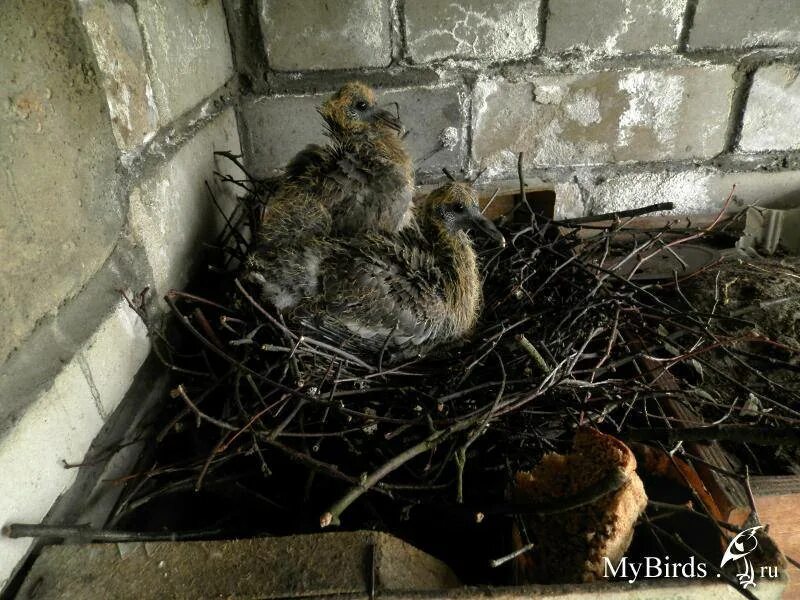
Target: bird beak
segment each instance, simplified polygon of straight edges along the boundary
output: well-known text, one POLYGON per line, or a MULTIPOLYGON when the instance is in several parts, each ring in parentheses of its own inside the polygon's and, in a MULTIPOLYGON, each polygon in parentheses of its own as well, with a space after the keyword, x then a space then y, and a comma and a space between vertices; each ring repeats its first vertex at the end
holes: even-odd
POLYGON ((394 130, 400 135, 404 129, 398 117, 386 110, 382 109, 376 109, 373 113, 374 120, 382 123, 394 130))
POLYGON ((472 223, 479 229, 489 237, 498 243, 502 247, 506 247, 506 241, 502 233, 497 228, 491 220, 484 216, 477 207, 471 208, 469 212, 472 223))

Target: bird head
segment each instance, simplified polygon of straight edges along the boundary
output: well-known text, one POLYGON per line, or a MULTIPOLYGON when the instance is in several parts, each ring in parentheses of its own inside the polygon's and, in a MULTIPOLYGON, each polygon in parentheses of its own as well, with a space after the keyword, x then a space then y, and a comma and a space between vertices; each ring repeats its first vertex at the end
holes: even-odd
POLYGON ((506 242, 504 237, 494 224, 481 211, 478 200, 478 195, 474 188, 467 183, 452 181, 434 190, 424 201, 424 207, 428 210, 435 220, 439 222, 445 230, 451 233, 476 228, 504 247, 506 242))
POLYGON ((366 134, 371 133, 381 135, 392 133, 396 135, 402 133, 403 129, 398 117, 377 105, 374 91, 368 86, 360 82, 348 82, 320 107, 319 112, 327 124, 334 136, 366 134))

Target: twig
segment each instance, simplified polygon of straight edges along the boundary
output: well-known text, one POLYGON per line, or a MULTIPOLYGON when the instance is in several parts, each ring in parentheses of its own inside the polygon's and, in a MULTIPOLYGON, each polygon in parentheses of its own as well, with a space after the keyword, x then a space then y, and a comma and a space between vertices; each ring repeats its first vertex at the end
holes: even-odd
POLYGON ((562 226, 571 227, 594 222, 608 220, 618 220, 623 218, 636 217, 659 211, 667 211, 675 209, 674 203, 670 202, 661 202, 638 208, 599 214, 600 215, 591 215, 558 221, 553 223, 562 226))
POLYGON ((68 526, 56 526, 44 524, 27 524, 13 523, 2 527, 2 534, 10 538, 23 538, 27 537, 44 538, 68 538, 80 543, 101 542, 144 542, 167 541, 186 541, 213 538, 221 533, 221 529, 213 529, 198 531, 174 532, 167 533, 155 532, 144 532, 94 529, 86 525, 68 526))
POLYGON ((457 423, 444 430, 435 432, 424 440, 395 456, 375 471, 364 477, 357 487, 352 488, 348 493, 326 511, 320 518, 320 524, 322 528, 332 525, 338 525, 340 516, 352 503, 386 476, 415 457, 435 447, 444 440, 457 433, 473 426, 478 422, 478 417, 457 423))
POLYGON ((489 561, 492 568, 496 568, 517 557, 533 549, 535 545, 533 543, 529 543, 515 551, 502 557, 489 561))

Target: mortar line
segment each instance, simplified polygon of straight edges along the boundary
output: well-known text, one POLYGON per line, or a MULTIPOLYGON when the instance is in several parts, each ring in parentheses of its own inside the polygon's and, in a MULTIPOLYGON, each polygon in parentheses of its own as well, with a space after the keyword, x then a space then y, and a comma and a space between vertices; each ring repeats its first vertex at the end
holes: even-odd
POLYGON ((148 142, 131 161, 128 172, 134 180, 141 177, 142 173, 155 164, 164 164, 170 159, 200 131, 213 122, 227 109, 234 106, 234 99, 241 96, 238 91, 238 74, 234 73, 225 83, 185 112, 168 123, 159 128, 148 142))
POLYGON ((398 62, 405 65, 409 64, 409 60, 405 11, 405 0, 394 0, 393 4, 395 5, 396 10, 394 11, 397 18, 398 28, 398 62))
POLYGON ((538 47, 534 50, 537 52, 544 52, 545 48, 546 38, 547 23, 550 14, 549 7, 549 0, 541 0, 538 7, 537 28, 538 47))
POLYGON ((463 129, 464 133, 464 144, 465 154, 462 160, 462 170, 464 174, 471 177, 472 164, 473 126, 473 101, 474 91, 477 80, 473 79, 472 81, 464 81, 463 85, 466 90, 465 109, 462 113, 464 115, 466 122, 463 129))
POLYGON ((733 96, 731 100, 727 126, 724 139, 723 152, 732 152, 739 147, 745 112, 757 67, 742 60, 733 75, 736 85, 733 96))
POLYGON ((682 17, 681 25, 677 39, 677 52, 683 54, 687 53, 689 37, 694 24, 694 20, 698 4, 698 0, 687 0, 685 8, 682 17))
POLYGON ((101 396, 96 384, 90 367, 83 351, 79 351, 76 355, 76 359, 89 388, 94 404, 99 415, 104 422, 107 420, 108 416, 103 405, 101 396))

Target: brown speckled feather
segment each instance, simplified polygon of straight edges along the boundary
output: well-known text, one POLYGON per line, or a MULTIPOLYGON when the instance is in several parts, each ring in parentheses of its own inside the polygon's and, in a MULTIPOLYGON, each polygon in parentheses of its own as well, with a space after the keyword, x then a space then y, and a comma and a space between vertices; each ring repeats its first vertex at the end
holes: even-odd
POLYGON ((398 134, 396 123, 389 122, 383 112, 374 108, 374 93, 363 84, 353 83, 346 85, 319 110, 326 121, 331 142, 328 146, 309 145, 290 162, 269 203, 259 230, 255 249, 248 261, 248 277, 261 287, 263 299, 284 310, 317 293, 318 265, 329 245, 322 240, 328 236, 356 236, 369 231, 397 232, 413 220, 411 206, 413 183, 410 159, 398 134), (373 116, 369 118, 354 117, 353 106, 360 102, 368 103, 373 116))
POLYGON ((327 341, 362 355, 379 352, 385 345, 394 355, 413 354, 466 335, 474 327, 481 301, 481 290, 476 258, 470 239, 456 221, 461 213, 479 214, 476 195, 464 184, 449 184, 431 194, 418 209, 416 226, 394 234, 370 233, 359 239, 333 242, 321 263, 319 297, 296 308, 293 315, 310 335, 321 336, 327 341))

